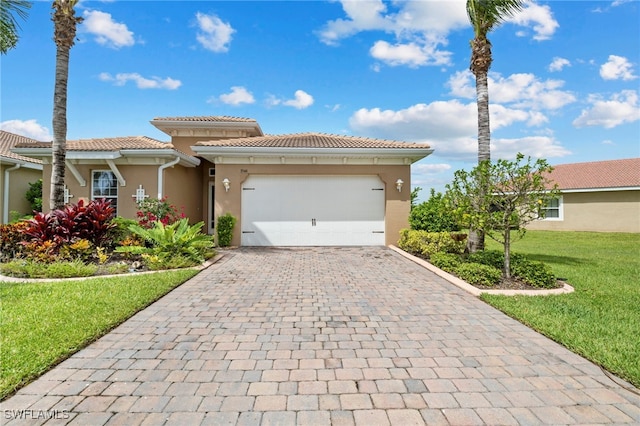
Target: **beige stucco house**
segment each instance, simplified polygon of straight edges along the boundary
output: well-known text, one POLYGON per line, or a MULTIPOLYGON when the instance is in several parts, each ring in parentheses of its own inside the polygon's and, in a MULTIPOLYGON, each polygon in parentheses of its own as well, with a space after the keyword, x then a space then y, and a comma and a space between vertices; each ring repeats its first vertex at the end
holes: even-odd
POLYGON ((556 165, 550 176, 562 192, 560 198, 549 207, 545 219, 533 222, 527 226, 528 229, 574 231, 621 232, 640 233, 640 158, 556 165))
POLYGON ((25 197, 26 193, 30 187, 29 183, 33 183, 42 178, 42 161, 13 153, 10 150, 18 144, 25 143, 33 143, 37 141, 25 137, 8 132, 0 130, 0 192, 3 194, 0 197, 0 224, 7 224, 11 219, 11 213, 16 211, 19 215, 23 215, 32 213, 30 203, 25 197))
MULTIPOLYGON (((257 246, 383 245, 396 243, 400 229, 407 227, 410 208, 410 165, 433 152, 428 145, 357 137, 312 133, 280 135, 264 135, 256 120, 233 117, 207 116, 203 117, 166 117, 153 119, 150 123, 171 137, 170 143, 141 136, 67 141, 66 178, 68 202, 76 202, 80 199, 110 198, 117 207, 118 216, 135 217, 136 201, 145 197, 158 198, 166 197, 193 221, 204 221, 206 231, 214 234, 218 216, 231 212, 237 219, 232 245, 257 246)), ((31 141, 17 145, 12 152, 41 160, 44 166, 44 200, 48 199, 51 153, 51 144, 31 141)))

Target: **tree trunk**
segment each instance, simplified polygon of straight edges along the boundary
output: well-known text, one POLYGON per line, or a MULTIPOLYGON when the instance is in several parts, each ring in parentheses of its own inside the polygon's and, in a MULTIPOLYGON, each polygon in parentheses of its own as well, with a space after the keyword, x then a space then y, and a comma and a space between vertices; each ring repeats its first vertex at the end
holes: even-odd
POLYGON ((506 229, 504 241, 504 269, 503 273, 505 278, 509 279, 511 278, 510 263, 510 223, 506 229))
POLYGON ((488 83, 487 72, 481 72, 476 77, 477 108, 478 122, 478 163, 485 161, 490 160, 490 127, 489 104, 488 83))
POLYGON ((64 206, 64 189, 65 169, 66 147, 67 123, 67 91, 70 48, 58 46, 56 56, 55 86, 54 91, 53 120, 52 166, 50 200, 50 210, 59 209, 64 206))

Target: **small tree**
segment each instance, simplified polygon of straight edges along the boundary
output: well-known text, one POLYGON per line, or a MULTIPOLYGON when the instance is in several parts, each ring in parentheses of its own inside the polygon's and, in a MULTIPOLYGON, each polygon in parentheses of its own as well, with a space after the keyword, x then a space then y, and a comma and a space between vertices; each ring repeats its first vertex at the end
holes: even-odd
POLYGON ((510 251, 512 236, 511 231, 516 229, 518 238, 522 238, 526 230, 525 226, 535 219, 544 217, 548 203, 558 197, 557 185, 552 184, 548 174, 554 169, 543 159, 537 159, 534 164, 529 156, 527 162, 521 165, 524 154, 518 153, 515 161, 499 160, 494 163, 483 161, 469 173, 461 169, 455 173, 454 181, 448 185, 446 197, 453 212, 463 224, 482 231, 491 238, 504 246, 504 278, 511 278, 510 263, 510 251), (489 188, 485 194, 480 188, 489 188))

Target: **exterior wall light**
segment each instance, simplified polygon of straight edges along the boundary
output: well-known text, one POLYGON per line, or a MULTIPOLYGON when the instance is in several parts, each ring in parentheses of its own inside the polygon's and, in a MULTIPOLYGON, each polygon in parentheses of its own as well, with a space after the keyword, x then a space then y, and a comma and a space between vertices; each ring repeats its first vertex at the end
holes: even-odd
POLYGON ((222 182, 225 189, 225 192, 228 192, 230 188, 230 180, 228 178, 224 178, 222 182))
POLYGON ((404 183, 403 180, 399 179, 395 182, 398 192, 400 192, 402 191, 402 187, 404 183))

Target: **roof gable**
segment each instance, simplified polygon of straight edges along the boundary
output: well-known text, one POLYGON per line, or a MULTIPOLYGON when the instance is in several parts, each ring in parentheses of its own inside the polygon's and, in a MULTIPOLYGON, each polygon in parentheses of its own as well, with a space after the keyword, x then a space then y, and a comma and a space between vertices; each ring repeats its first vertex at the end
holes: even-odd
POLYGON ((255 119, 226 116, 186 116, 182 117, 158 117, 153 119, 150 123, 163 132, 173 137, 205 138, 212 138, 223 139, 241 137, 262 136, 263 132, 255 119))
POLYGON ((5 159, 14 160, 10 162, 24 162, 41 165, 42 161, 16 154, 10 151, 17 145, 25 143, 40 143, 39 141, 9 132, 0 130, 0 157, 4 157, 5 159))
POLYGON ((550 175, 551 179, 558 184, 559 189, 564 190, 575 190, 615 188, 626 188, 633 187, 640 188, 640 158, 568 164, 553 166, 554 168, 550 175))

